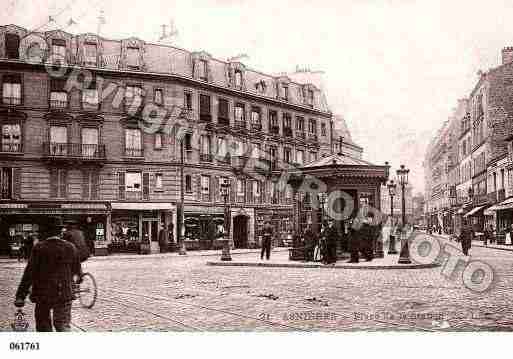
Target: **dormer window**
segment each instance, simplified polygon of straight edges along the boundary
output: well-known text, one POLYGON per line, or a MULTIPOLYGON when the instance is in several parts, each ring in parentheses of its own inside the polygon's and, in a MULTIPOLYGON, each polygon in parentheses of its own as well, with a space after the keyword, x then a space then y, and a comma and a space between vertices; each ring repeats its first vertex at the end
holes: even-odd
POLYGON ((241 89, 242 87, 242 72, 240 70, 236 70, 234 75, 235 79, 235 86, 237 89, 241 89))
POLYGON ((198 75, 200 80, 207 81, 208 67, 208 65, 207 60, 205 60, 201 59, 200 61, 199 59, 199 71, 198 75))
POLYGON ((52 42, 52 58, 54 62, 65 62, 66 60, 66 44, 65 40, 61 39, 53 39, 52 42))
POLYGON ((84 46, 84 62, 85 66, 97 66, 97 45, 94 43, 86 43, 84 46))
POLYGON ((5 37, 6 57, 9 59, 19 59, 19 53, 20 37, 16 34, 9 34, 9 33, 5 35, 5 37))
POLYGON ((139 69, 139 48, 135 47, 128 47, 127 50, 127 67, 130 69, 139 69))
POLYGON ((282 84, 282 100, 287 101, 288 101, 289 97, 289 88, 287 84, 282 84))

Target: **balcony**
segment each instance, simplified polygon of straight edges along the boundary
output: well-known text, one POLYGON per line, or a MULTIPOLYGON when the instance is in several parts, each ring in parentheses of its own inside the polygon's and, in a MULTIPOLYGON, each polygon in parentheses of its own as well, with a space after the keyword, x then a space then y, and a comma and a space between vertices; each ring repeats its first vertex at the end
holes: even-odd
POLYGON ((493 204, 497 203, 497 191, 495 191, 487 194, 487 201, 489 204, 493 204))
POLYGON ((308 136, 308 140, 312 142, 318 142, 318 138, 317 133, 309 133, 308 136))
POLYGON ((204 153, 200 154, 200 161, 203 162, 213 162, 213 155, 211 154, 207 154, 204 153))
POLYGON ((195 120, 194 113, 195 112, 191 109, 193 108, 180 107, 178 112, 178 116, 176 116, 180 119, 183 119, 187 121, 192 122, 195 120))
POLYGON ((279 135, 279 126, 271 126, 269 132, 272 135, 279 135))
POLYGON ((291 128, 289 127, 285 127, 283 130, 283 136, 286 137, 292 138, 293 136, 293 132, 291 128))
POLYGON ((2 99, 2 103, 5 105, 20 105, 21 103, 21 97, 12 97, 4 96, 2 99))
POLYGON ((262 130, 262 125, 257 123, 252 123, 250 129, 251 127, 251 131, 253 131, 257 132, 262 130))
POLYGON ((246 129, 247 125, 246 127, 246 122, 244 121, 235 121, 234 126, 236 128, 242 129, 246 129))
MULTIPOLYGON (((67 143, 45 142, 43 145, 43 153, 44 157, 54 160, 70 160, 93 161, 104 161, 106 157, 105 145, 72 143, 67 143)), ((139 149, 138 151, 143 151, 139 149)))
POLYGON ((487 203, 488 199, 489 199, 488 194, 484 193, 486 194, 482 194, 474 195, 473 199, 473 203, 475 206, 478 205, 482 205, 487 203))
POLYGON ((304 131, 298 130, 295 135, 296 135, 296 138, 299 138, 304 140, 306 137, 306 135, 304 131))
POLYGON ((50 100, 49 102, 51 110, 52 109, 66 109, 68 106, 68 101, 56 100, 50 100))
POLYGON ((17 154, 19 154, 23 152, 22 145, 21 143, 2 143, 1 147, 0 148, 0 153, 17 154))
POLYGON ((127 157, 136 158, 140 158, 144 157, 144 153, 142 148, 126 148, 125 151, 125 156, 127 157))
POLYGON ((226 156, 217 156, 216 158, 218 163, 221 164, 230 165, 231 163, 231 155, 229 154, 224 155, 226 156))

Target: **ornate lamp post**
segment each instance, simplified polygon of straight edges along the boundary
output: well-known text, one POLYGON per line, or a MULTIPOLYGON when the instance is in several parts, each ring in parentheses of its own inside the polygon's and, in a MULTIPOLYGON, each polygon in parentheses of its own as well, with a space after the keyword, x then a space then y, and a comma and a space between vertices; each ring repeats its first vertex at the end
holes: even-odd
POLYGON ((389 180, 391 181, 387 184, 387 187, 389 192, 391 204, 390 219, 390 226, 391 226, 389 238, 389 245, 388 254, 397 254, 396 247, 395 239, 395 235, 393 233, 394 226, 393 223, 394 222, 393 211, 394 207, 393 206, 393 200, 394 198, 397 185, 396 184, 393 180, 389 180))
POLYGON ((223 246, 221 258, 222 261, 230 261, 232 260, 230 252, 230 226, 231 218, 230 209, 228 204, 228 200, 229 190, 230 185, 228 180, 224 178, 224 180, 221 184, 220 189, 224 202, 224 221, 223 246))
POLYGON ((324 208, 327 198, 327 194, 323 192, 319 194, 319 199, 321 210, 321 221, 320 221, 321 228, 322 230, 322 225, 324 225, 324 216, 325 218, 324 208))
MULTIPOLYGON (((406 169, 404 165, 401 165, 400 168, 396 171, 398 180, 401 187, 402 193, 402 233, 406 234, 405 231, 406 222, 405 193, 405 187, 408 183, 408 179, 409 169, 406 169)), ((409 247, 408 240, 405 235, 401 242, 401 246, 400 257, 398 263, 403 264, 407 264, 411 263, 409 252, 409 247)))
POLYGON ((185 234, 184 213, 184 137, 186 136, 182 136, 180 140, 180 199, 179 208, 178 225, 179 223, 178 230, 178 237, 179 255, 186 255, 186 249, 184 239, 185 234))

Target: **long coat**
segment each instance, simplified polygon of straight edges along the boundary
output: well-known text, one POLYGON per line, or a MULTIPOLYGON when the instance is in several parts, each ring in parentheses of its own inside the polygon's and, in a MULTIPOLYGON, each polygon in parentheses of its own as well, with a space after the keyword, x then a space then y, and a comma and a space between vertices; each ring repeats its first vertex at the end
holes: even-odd
POLYGON ((460 239, 462 247, 463 248, 471 248, 471 244, 473 235, 473 232, 472 227, 467 225, 463 227, 461 232, 460 239))

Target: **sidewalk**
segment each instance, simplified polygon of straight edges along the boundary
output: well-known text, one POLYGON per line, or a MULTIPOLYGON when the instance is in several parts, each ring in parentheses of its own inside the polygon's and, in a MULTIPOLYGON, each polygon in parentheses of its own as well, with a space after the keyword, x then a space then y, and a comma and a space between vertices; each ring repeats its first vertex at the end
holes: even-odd
MULTIPOLYGON (((88 260, 88 262, 97 261, 119 259, 123 260, 126 259, 161 259, 176 257, 182 258, 204 256, 221 256, 222 249, 217 250, 195 250, 187 251, 187 255, 181 255, 177 252, 148 254, 144 255, 138 254, 126 254, 118 253, 105 256, 91 256, 88 260)), ((233 249, 229 252, 233 255, 239 255, 251 253, 260 253, 260 249, 233 249)), ((0 263, 16 263, 18 262, 16 258, 9 258, 0 258, 0 263)), ((273 248, 273 252, 284 252, 288 253, 288 248, 283 247, 273 248)))
MULTIPOLYGON (((484 245, 483 241, 472 240, 472 246, 474 247, 478 247, 494 249, 498 250, 511 251, 513 252, 513 245, 504 245, 490 244, 489 242, 487 246, 484 245)), ((450 235, 444 235, 446 234, 441 235, 437 234, 433 234, 433 236, 439 237, 448 240, 450 240, 450 235)))

